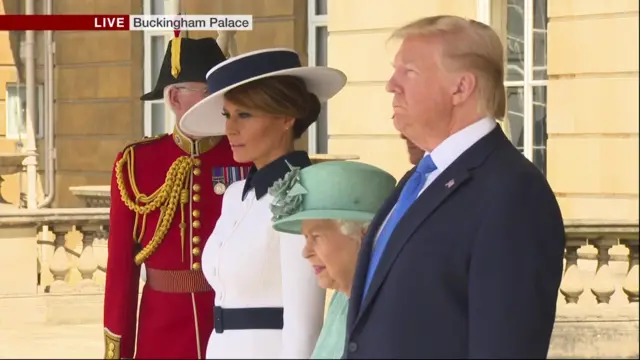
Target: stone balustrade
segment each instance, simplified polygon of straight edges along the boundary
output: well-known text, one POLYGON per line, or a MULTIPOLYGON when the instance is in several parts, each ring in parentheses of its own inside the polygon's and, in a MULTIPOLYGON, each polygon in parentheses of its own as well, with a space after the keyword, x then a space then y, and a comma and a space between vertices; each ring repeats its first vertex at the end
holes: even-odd
MULTIPOLYGON (((43 249, 37 257, 40 274, 51 273, 51 283, 41 280, 41 284, 46 283, 47 292, 68 292, 70 288, 69 282, 72 259, 76 258, 77 268, 80 278, 76 287, 80 289, 95 289, 98 284, 94 279, 97 271, 105 272, 106 260, 106 252, 98 261, 93 247, 98 240, 105 248, 108 231, 108 208, 80 208, 69 209, 17 210, 0 214, 0 226, 6 251, 1 253, 11 254, 3 264, 17 264, 12 268, 28 261, 19 257, 23 253, 36 253, 38 245, 50 247, 51 257, 46 257, 47 249, 43 249)), ((566 223, 567 240, 565 257, 566 263, 564 275, 560 289, 560 296, 568 307, 582 304, 609 305, 616 292, 623 291, 627 303, 639 303, 639 259, 638 222, 611 223, 575 221, 566 223), (616 277, 611 268, 610 261, 625 263, 626 272, 621 283, 616 284, 616 277), (594 262, 594 271, 589 280, 589 261, 594 262), (584 300, 588 292, 592 293, 594 301, 584 300), (617 248, 615 254, 610 253, 613 248, 617 248), (588 291, 585 284, 590 284, 588 291)), ((0 286, 5 289, 11 286, 0 286)))
POLYGON ((559 292, 556 320, 549 358, 638 358, 638 341, 639 257, 638 222, 565 221, 566 236, 565 269, 559 292))
POLYGON ((75 209, 12 210, 0 212, 0 236, 4 249, 0 256, 0 262, 13 270, 0 275, 0 295, 25 295, 43 293, 97 292, 101 290, 101 281, 96 281, 97 271, 104 274, 106 262, 106 242, 108 231, 109 208, 83 208, 75 209), (101 242, 103 250, 101 256, 96 256, 94 249, 96 242, 101 242))
POLYGON ((585 292, 584 266, 579 266, 579 260, 595 260, 595 268, 589 289, 594 298, 596 305, 608 305, 618 290, 624 291, 627 303, 638 303, 639 295, 639 254, 638 223, 629 223, 607 224, 581 221, 583 222, 569 222, 565 225, 566 233, 565 269, 560 291, 567 305, 576 305, 580 303, 585 292), (611 267, 610 261, 623 262, 627 264, 624 278, 621 284, 616 284, 615 277, 611 267), (589 246, 595 249, 595 253, 586 251, 589 246), (611 250, 617 246, 616 253, 611 250), (579 254, 582 249, 586 250, 579 254))
POLYGON ((86 207, 91 208, 110 208, 110 185, 95 185, 93 186, 75 186, 69 187, 69 191, 84 202, 86 207))
MULTIPOLYGON (((622 222, 566 221, 565 271, 559 291, 556 323, 549 358, 612 358, 638 357, 639 245, 638 222, 622 222)), ((0 297, 29 295, 66 296, 77 294, 95 294, 96 299, 89 312, 99 314, 106 270, 108 222, 108 208, 83 208, 75 209, 13 210, 0 212, 0 243, 3 247, 0 256, 5 271, 0 272, 0 297)))

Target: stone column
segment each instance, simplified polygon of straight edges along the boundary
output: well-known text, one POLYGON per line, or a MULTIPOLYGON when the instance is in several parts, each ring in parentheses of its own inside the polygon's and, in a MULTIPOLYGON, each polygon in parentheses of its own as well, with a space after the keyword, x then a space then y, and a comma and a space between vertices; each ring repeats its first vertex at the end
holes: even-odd
POLYGON ((577 305, 581 295, 584 291, 584 286, 581 277, 580 271, 578 267, 578 256, 577 252, 579 248, 586 244, 587 240, 586 238, 574 237, 568 237, 566 245, 565 259, 566 263, 564 273, 559 291, 565 297, 566 304, 577 305))
POLYGON ((621 241, 629 250, 628 260, 629 264, 628 271, 623 284, 623 290, 627 297, 629 302, 637 306, 639 299, 639 269, 640 265, 639 258, 639 245, 637 237, 634 239, 621 239, 621 241))
POLYGON ((81 232, 83 237, 82 239, 83 247, 78 263, 78 270, 80 273, 82 278, 78 284, 79 290, 83 292, 95 292, 99 290, 99 287, 93 278, 98 266, 98 264, 94 255, 93 244, 98 234, 101 230, 99 225, 83 225, 76 228, 81 232))
POLYGON ((54 280, 50 286, 50 293, 63 293, 70 292, 71 288, 67 282, 67 276, 70 270, 70 265, 65 246, 65 236, 71 229, 71 225, 62 224, 60 225, 54 225, 51 229, 55 236, 55 241, 54 243, 55 247, 52 258, 49 265, 50 270, 53 275, 54 280))

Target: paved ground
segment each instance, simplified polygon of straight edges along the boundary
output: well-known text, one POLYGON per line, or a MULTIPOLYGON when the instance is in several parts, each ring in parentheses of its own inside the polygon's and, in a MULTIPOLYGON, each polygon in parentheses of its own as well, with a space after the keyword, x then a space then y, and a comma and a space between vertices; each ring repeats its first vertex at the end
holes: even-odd
MULTIPOLYGON (((101 324, 90 324, 86 325, 26 325, 10 328, 5 325, 0 326, 0 359, 97 359, 103 357, 103 336, 101 324)), ((583 322, 581 327, 574 324, 567 324, 560 329, 560 333, 556 333, 552 342, 552 357, 561 359, 580 358, 584 359, 586 354, 579 357, 565 355, 569 354, 575 354, 576 348, 592 348, 587 353, 596 353, 621 354, 620 358, 637 359, 638 351, 637 339, 638 333, 637 322, 631 323, 631 329, 614 323, 602 324, 595 327, 583 322), (598 339, 598 345, 591 344, 594 339, 598 339), (620 348, 620 351, 611 351, 612 347, 620 348), (628 356, 632 352, 635 356, 628 356)), ((587 357, 585 358, 612 358, 609 356, 587 357)), ((581 353, 586 351, 577 351, 581 353)))
POLYGON ((16 328, 8 328, 5 324, 0 329, 0 359, 86 359, 103 357, 103 336, 101 324, 92 324, 88 325, 58 325, 54 326, 40 325, 23 326, 16 328))

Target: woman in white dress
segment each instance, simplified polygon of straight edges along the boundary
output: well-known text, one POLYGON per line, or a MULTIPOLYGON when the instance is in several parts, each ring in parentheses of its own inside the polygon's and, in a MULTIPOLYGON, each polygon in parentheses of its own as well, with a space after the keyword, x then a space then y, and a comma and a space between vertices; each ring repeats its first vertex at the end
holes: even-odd
POLYGON ((303 168, 312 164, 307 153, 294 150, 294 143, 318 117, 322 103, 337 93, 346 84, 346 76, 340 71, 324 67, 302 67, 298 55, 289 49, 269 49, 249 53, 229 59, 213 68, 206 77, 211 95, 190 109, 180 122, 181 131, 194 137, 227 134, 232 147, 235 161, 254 163, 245 181, 234 182, 228 189, 225 185, 226 174, 212 173, 215 193, 224 193, 221 215, 202 253, 202 268, 208 281, 215 291, 215 331, 211 334, 205 356, 210 359, 233 358, 309 358, 322 328, 325 292, 316 284, 314 273, 301 255, 304 242, 302 236, 280 233, 272 229, 271 196, 267 190, 293 168, 303 168))

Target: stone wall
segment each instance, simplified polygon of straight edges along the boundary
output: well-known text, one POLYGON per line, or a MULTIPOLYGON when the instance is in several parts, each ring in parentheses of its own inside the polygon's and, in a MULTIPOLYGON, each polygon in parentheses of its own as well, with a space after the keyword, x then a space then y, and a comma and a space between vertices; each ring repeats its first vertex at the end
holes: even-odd
MULTIPOLYGON (((638 2, 619 0, 608 3, 571 0, 548 0, 549 27, 548 40, 548 178, 557 194, 566 218, 638 219, 638 9, 638 2)), ((142 136, 143 122, 142 105, 138 98, 142 92, 142 34, 138 32, 56 32, 55 108, 57 160, 55 207, 83 206, 68 190, 69 186, 107 184, 115 153, 127 142, 142 136)), ((474 18, 478 4, 476 0, 444 1, 380 0, 374 8, 364 0, 341 1, 329 0, 329 65, 343 70, 350 77, 346 88, 328 104, 329 153, 354 154, 399 176, 409 168, 405 148, 391 122, 390 97, 383 87, 391 72, 390 62, 396 45, 386 41, 392 29, 420 16, 448 13, 474 18)), ((254 14, 254 31, 236 33, 239 53, 267 47, 289 47, 298 51, 306 62, 307 31, 306 18, 307 0, 191 0, 183 2, 183 11, 189 14, 254 14)), ((8 82, 24 81, 24 74, 20 74, 18 32, 0 32, 0 152, 15 152, 16 141, 6 139, 4 85, 8 82)), ((142 0, 79 1, 75 0, 55 0, 54 13, 111 13, 134 14, 142 12, 142 0)), ((2 196, 12 202, 18 201, 18 176, 6 178, 2 196)), ((0 14, 24 12, 24 0, 1 0, 0 14)), ((37 33, 37 83, 43 80, 42 33, 37 33)), ((40 176, 44 162, 44 147, 38 140, 40 176)), ((215 32, 191 32, 193 37, 216 36, 215 32)), ((43 0, 36 0, 36 8, 41 12, 43 0)), ((297 147, 306 148, 306 136, 297 147)))
MULTIPOLYGON (((106 185, 110 183, 110 174, 116 154, 126 143, 143 136, 143 106, 139 98, 143 90, 143 34, 139 32, 110 32, 66 31, 53 33, 56 44, 54 83, 55 115, 55 139, 57 151, 57 163, 54 207, 80 207, 85 205, 68 190, 69 186, 106 185)), ((239 53, 269 47, 288 47, 299 52, 306 64, 306 1, 282 0, 191 0, 182 2, 183 11, 189 14, 254 14, 254 30, 236 34, 239 53)), ((5 129, 4 83, 18 80, 18 67, 16 41, 11 42, 9 32, 0 32, 0 141, 0 151, 14 151, 16 141, 4 139, 5 129)), ((99 1, 55 0, 53 13, 60 14, 142 14, 142 0, 119 0, 99 1)), ((9 176, 3 188, 3 194, 11 203, 17 203, 19 194, 18 176, 9 176)), ((20 13, 24 0, 1 0, 0 13, 20 13)), ((36 33, 38 37, 38 84, 43 82, 43 68, 42 33, 36 33)), ((190 32, 191 37, 217 36, 217 31, 190 32)), ((44 145, 39 141, 39 169, 44 167, 44 145)), ((295 146, 302 149, 307 148, 307 140, 305 135, 295 146)), ((42 0, 37 0, 37 7, 41 10, 42 0)), ((26 186, 26 176, 21 177, 26 186)))
MULTIPOLYGON (((561 0, 547 0, 550 22, 548 28, 548 71, 549 75, 547 117, 548 144, 547 167, 548 177, 559 199, 565 218, 633 220, 638 218, 638 2, 621 0, 609 2, 561 0)), ((346 1, 330 0, 329 5, 329 65, 342 69, 350 79, 344 91, 329 102, 329 153, 351 153, 359 155, 363 161, 377 165, 399 176, 409 168, 405 149, 391 121, 390 95, 384 92, 384 84, 392 72, 389 64, 397 45, 386 42, 391 29, 420 17, 445 13, 474 18, 480 0, 415 2, 406 0, 380 1, 376 7, 371 7, 363 0, 346 1)), ((506 1, 496 0, 491 2, 494 28, 503 28, 497 7, 506 5, 506 1)))
MULTIPOLYGON (((15 139, 7 137, 6 118, 7 111, 6 104, 6 90, 8 84, 24 84, 26 80, 24 70, 20 57, 20 43, 24 38, 24 31, 0 31, 0 153, 12 153, 20 151, 20 147, 26 143, 25 139, 15 139)), ((15 175, 3 176, 5 181, 2 185, 2 198, 13 204, 19 203, 19 189, 26 190, 26 176, 15 175)), ((43 38, 42 33, 36 33, 35 53, 36 57, 36 84, 42 84, 44 76, 43 69, 43 38)), ((24 14, 25 10, 24 0, 0 0, 0 16, 6 14, 24 14)), ((38 181, 40 186, 42 182, 42 168, 43 154, 39 154, 38 181)), ((37 12, 42 12, 42 0, 36 0, 34 5, 37 12)), ((38 148, 42 147, 44 142, 40 139, 36 139, 38 148)), ((44 195, 40 191, 39 199, 44 195)))
MULTIPOLYGON (((110 173, 116 153, 125 143, 142 136, 142 106, 138 99, 142 90, 142 34, 138 32, 111 32, 63 31, 54 33, 55 48, 54 97, 55 145, 57 152, 54 207, 75 207, 84 205, 68 190, 69 186, 109 184, 110 173)), ((0 152, 15 152, 17 140, 6 139, 5 118, 5 87, 7 82, 26 81, 19 56, 19 40, 22 32, 0 32, 0 125, 0 152)), ((55 0, 53 4, 53 14, 91 14, 95 13, 134 14, 142 12, 142 0, 79 1, 75 0, 55 0)), ((3 191, 4 197, 14 204, 18 202, 20 190, 26 191, 26 176, 8 176, 3 191)), ((37 84, 44 84, 43 32, 36 32, 37 84)), ((0 13, 13 14, 24 13, 24 0, 1 0, 0 13)), ((43 139, 37 141, 40 197, 42 198, 43 171, 45 160, 45 148, 43 139)), ((36 13, 43 13, 43 0, 36 0, 36 13)))
POLYGON ((565 218, 638 220, 638 94, 638 2, 621 0, 608 1, 548 0, 550 22, 548 28, 548 71, 549 75, 548 96, 548 178, 558 197, 565 218))
MULTIPOLYGON (((143 41, 141 32, 111 32, 68 31, 54 33, 56 48, 55 94, 56 98, 55 117, 56 124, 55 137, 57 152, 56 190, 55 207, 77 207, 85 205, 68 190, 69 186, 92 185, 101 185, 110 183, 110 174, 116 154, 128 142, 142 136, 143 119, 142 104, 138 99, 142 92, 143 82, 142 66, 143 56, 143 41)), ((98 13, 121 14, 142 14, 142 0, 79 1, 75 0, 55 0, 53 11, 57 14, 87 14, 98 13)))
POLYGON ((474 18, 476 11, 476 0, 439 0, 425 1, 403 0, 378 0, 375 6, 371 6, 368 0, 329 0, 329 18, 328 65, 342 70, 347 74, 349 81, 345 89, 328 103, 328 112, 329 154, 354 154, 360 156, 360 160, 381 167, 399 178, 411 167, 409 163, 404 142, 399 136, 392 123, 391 95, 385 92, 384 86, 392 71, 390 64, 396 48, 393 44, 386 41, 393 29, 419 17, 447 13, 474 18))

